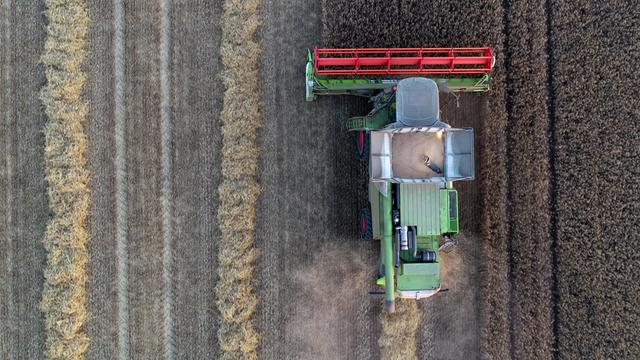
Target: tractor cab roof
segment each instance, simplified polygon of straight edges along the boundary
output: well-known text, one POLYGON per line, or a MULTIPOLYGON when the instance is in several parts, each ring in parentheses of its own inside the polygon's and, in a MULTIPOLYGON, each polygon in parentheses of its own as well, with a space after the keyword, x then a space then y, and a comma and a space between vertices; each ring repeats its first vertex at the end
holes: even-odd
POLYGON ((434 127, 439 120, 439 96, 437 84, 433 80, 425 78, 414 77, 401 80, 398 83, 396 93, 396 121, 398 126, 407 127, 434 127))

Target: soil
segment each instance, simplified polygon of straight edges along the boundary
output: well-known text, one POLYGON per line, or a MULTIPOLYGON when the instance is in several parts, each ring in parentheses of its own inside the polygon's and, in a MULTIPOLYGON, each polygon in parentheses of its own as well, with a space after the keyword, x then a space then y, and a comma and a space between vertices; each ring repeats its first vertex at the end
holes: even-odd
MULTIPOLYGON (((257 245, 260 250, 259 296, 261 300, 258 323, 262 336, 261 359, 299 358, 303 354, 319 359, 333 345, 332 358, 368 359, 377 357, 378 299, 369 297, 365 291, 374 279, 353 274, 352 253, 365 265, 365 269, 376 270, 375 244, 358 242, 355 226, 355 219, 366 198, 366 167, 356 159, 354 139, 342 129, 354 101, 343 97, 320 98, 312 103, 305 102, 300 69, 304 69, 306 50, 320 43, 322 7, 320 2, 296 2, 268 0, 262 4, 263 23, 260 35, 264 50, 261 61, 261 88, 263 120, 260 143, 262 151, 260 180, 264 190, 258 210, 257 245), (301 283, 299 277, 306 271, 319 274, 301 283), (350 285, 349 296, 337 296, 336 290, 350 285), (307 316, 316 308, 324 310, 322 314, 307 316), (329 256, 322 250, 334 248, 346 251, 332 251, 329 256), (296 302, 306 293, 312 293, 313 297, 296 302), (318 268, 328 266, 323 276, 318 268), (327 326, 328 319, 332 319, 331 327, 327 326), (320 283, 309 283, 316 278, 320 283)), ((368 112, 364 106, 359 113, 368 112)))
POLYGON ((0 101, 0 203, 0 319, 0 358, 13 358, 18 354, 25 358, 42 358, 44 338, 43 317, 38 307, 42 294, 45 253, 42 243, 48 217, 48 200, 44 175, 44 138, 43 129, 46 119, 39 97, 39 92, 45 83, 44 68, 39 62, 45 36, 44 27, 44 4, 40 1, 3 1, 0 7, 0 82, 1 86, 0 101))

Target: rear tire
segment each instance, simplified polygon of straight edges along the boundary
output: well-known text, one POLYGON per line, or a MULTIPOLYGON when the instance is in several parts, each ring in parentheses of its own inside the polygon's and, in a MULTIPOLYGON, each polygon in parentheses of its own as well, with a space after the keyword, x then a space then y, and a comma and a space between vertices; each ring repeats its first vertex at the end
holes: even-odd
POLYGON ((355 139, 357 154, 361 160, 368 160, 370 149, 370 137, 369 133, 365 130, 359 130, 355 132, 355 139))
POLYGON ((373 240, 372 216, 370 208, 367 207, 362 209, 360 213, 358 225, 359 226, 360 234, 361 239, 367 241, 373 240))

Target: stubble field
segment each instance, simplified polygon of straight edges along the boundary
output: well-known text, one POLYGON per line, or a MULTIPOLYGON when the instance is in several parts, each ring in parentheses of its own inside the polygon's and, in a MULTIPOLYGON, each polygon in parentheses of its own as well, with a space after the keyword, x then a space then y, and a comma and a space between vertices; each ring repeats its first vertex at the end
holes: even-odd
MULTIPOLYGON (((86 319, 79 331, 90 339, 85 358, 234 358, 217 343, 224 325, 216 286, 229 279, 219 274, 218 257, 232 247, 220 232, 220 185, 240 179, 223 172, 225 150, 231 140, 255 152, 256 173, 245 167, 240 173, 260 185, 252 230, 242 231, 257 254, 249 284, 259 302, 249 321, 260 336, 256 357, 267 359, 371 359, 394 356, 380 339, 395 339, 384 331, 402 323, 381 317, 381 300, 370 297, 377 260, 377 244, 358 242, 353 220, 365 201, 367 168, 354 155, 352 139, 342 128, 345 118, 369 112, 366 102, 341 96, 305 103, 303 78, 306 50, 316 45, 330 47, 491 46, 497 56, 490 93, 452 97, 441 93, 442 117, 454 126, 474 127, 476 138, 476 181, 459 185, 463 235, 455 252, 443 257, 443 285, 451 290, 408 310, 420 318, 416 329, 409 327, 409 355, 421 359, 498 358, 633 358, 640 354, 638 289, 640 278, 638 171, 640 113, 637 107, 640 26, 634 2, 503 1, 487 0, 464 4, 445 1, 305 1, 263 0, 242 15, 259 17, 258 29, 245 29, 261 48, 257 57, 257 84, 225 81, 229 65, 219 52, 226 38, 220 23, 238 1, 122 1, 86 3, 89 21, 83 70, 86 76, 82 99, 89 107, 84 123, 90 207, 87 220, 86 319), (231 105, 224 95, 236 90, 259 105, 259 125, 255 139, 232 131, 234 118, 220 114, 231 105)), ((45 126, 50 122, 39 96, 48 79, 41 59, 46 37, 45 1, 23 2, 4 0, 0 9, 0 70, 2 123, 0 141, 0 358, 44 358, 48 335, 41 306, 47 253, 43 242, 48 223, 54 216, 47 192, 53 187, 45 178, 45 126)))

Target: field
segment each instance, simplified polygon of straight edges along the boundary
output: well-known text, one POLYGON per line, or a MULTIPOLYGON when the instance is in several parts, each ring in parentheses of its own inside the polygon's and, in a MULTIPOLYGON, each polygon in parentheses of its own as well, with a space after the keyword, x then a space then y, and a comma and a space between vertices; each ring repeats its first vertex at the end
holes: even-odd
POLYGON ((26 2, 3 0, 0 15, 0 264, 0 358, 42 358, 53 354, 55 339, 69 339, 50 326, 61 313, 42 298, 67 283, 49 275, 58 253, 72 254, 74 275, 63 278, 85 288, 73 297, 81 325, 76 328, 76 351, 91 359, 158 358, 365 359, 410 357, 424 359, 576 359, 634 359, 640 355, 640 250, 640 180, 640 118, 637 69, 640 64, 640 6, 634 2, 540 1, 482 0, 468 3, 376 0, 262 1, 72 0, 26 2), (306 50, 315 46, 333 47, 491 46, 497 55, 490 93, 441 96, 442 118, 456 127, 474 127, 476 136, 476 181, 459 184, 462 233, 457 250, 443 257, 443 285, 451 290, 416 305, 403 303, 398 317, 383 316, 381 300, 370 296, 376 269, 378 244, 359 241, 353 221, 365 202, 367 168, 355 155, 352 137, 342 129, 345 118, 370 111, 363 99, 336 96, 305 103, 303 78, 306 50), (78 13, 71 17, 75 36, 61 37, 65 53, 84 49, 72 62, 58 63, 59 57, 43 57, 46 43, 56 35, 51 7, 85 5, 89 21, 85 38, 78 13), (58 162, 51 130, 57 124, 83 124, 72 133, 62 133, 65 153, 82 154, 75 162, 58 162), (56 179, 85 171, 90 175, 86 187, 63 187, 56 179), (50 111, 57 105, 48 98, 88 109, 58 117, 50 111), (51 226, 68 215, 75 224, 52 238, 51 226), (53 76, 63 67, 65 76, 87 76, 83 84, 53 76), (70 213, 59 211, 61 193, 73 204, 70 213), (87 235, 88 262, 83 266, 83 230, 87 235), (81 215, 85 193, 89 202, 86 220, 81 215))

